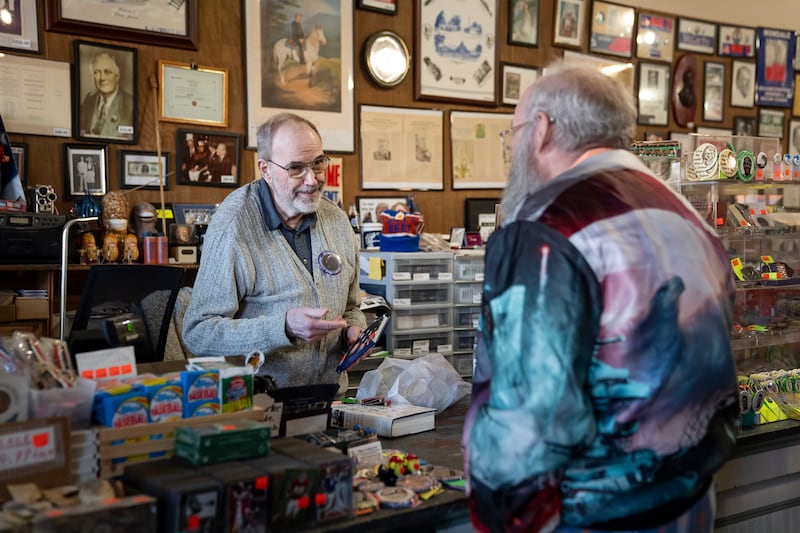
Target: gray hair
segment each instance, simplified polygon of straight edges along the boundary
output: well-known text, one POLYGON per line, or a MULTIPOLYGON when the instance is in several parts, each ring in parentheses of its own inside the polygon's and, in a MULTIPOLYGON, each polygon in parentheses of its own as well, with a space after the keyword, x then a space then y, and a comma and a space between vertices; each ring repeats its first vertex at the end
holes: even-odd
POLYGON ((570 65, 559 62, 547 67, 545 74, 535 82, 532 94, 524 103, 523 114, 526 120, 535 120, 537 112, 544 112, 554 123, 553 143, 564 151, 575 152, 597 147, 628 149, 635 135, 637 111, 631 91, 615 80, 593 67, 570 65))
POLYGON ((267 160, 271 159, 273 148, 272 143, 275 135, 281 127, 288 123, 297 123, 304 124, 311 128, 321 140, 321 136, 316 126, 308 120, 300 116, 293 113, 280 113, 271 117, 260 126, 257 131, 257 147, 259 159, 267 160))

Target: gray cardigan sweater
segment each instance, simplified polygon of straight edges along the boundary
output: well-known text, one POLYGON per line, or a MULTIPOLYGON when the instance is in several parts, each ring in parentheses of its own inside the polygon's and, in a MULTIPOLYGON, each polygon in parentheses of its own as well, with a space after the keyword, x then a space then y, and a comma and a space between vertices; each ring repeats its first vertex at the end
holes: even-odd
POLYGON ((271 376, 279 387, 339 382, 335 369, 345 349, 342 330, 332 332, 323 341, 312 343, 289 339, 285 332, 285 315, 289 309, 299 307, 328 308, 330 318, 341 316, 351 325, 366 326, 360 309, 358 242, 346 215, 338 206, 323 197, 317 212, 317 223, 310 229, 313 260, 313 279, 279 229, 268 231, 263 220, 258 197, 259 179, 232 192, 217 209, 205 237, 201 262, 183 325, 184 342, 191 351, 200 356, 220 356, 248 354, 258 350, 265 354, 266 361, 261 373, 271 376), (342 271, 334 276, 320 270, 317 258, 322 251, 333 251, 343 259, 342 271))

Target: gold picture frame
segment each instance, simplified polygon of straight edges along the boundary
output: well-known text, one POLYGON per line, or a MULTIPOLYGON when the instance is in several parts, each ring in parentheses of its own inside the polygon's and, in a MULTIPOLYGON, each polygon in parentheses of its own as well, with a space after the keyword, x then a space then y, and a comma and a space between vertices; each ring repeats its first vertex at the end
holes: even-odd
POLYGON ((228 123, 228 69, 159 60, 159 85, 160 89, 159 108, 159 120, 181 123, 226 127, 228 123))

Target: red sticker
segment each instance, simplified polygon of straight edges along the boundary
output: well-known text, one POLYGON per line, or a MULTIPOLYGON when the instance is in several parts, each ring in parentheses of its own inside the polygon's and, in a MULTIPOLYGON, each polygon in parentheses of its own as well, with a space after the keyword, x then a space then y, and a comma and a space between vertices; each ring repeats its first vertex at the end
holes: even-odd
POLYGON ((266 476, 262 476, 255 479, 255 488, 258 490, 267 490, 268 486, 268 479, 266 476))
POLYGON ((120 374, 120 367, 116 366, 117 367, 113 367, 109 368, 109 372, 110 376, 119 376, 120 374))
POLYGON ((35 434, 32 439, 33 446, 36 448, 40 448, 49 444, 49 433, 41 433, 39 434, 35 434))
POLYGON ((106 378, 108 374, 108 369, 97 369, 96 372, 96 377, 99 379, 106 378))
POLYGON ((324 506, 326 502, 327 498, 325 493, 319 493, 315 494, 315 504, 317 507, 324 506))

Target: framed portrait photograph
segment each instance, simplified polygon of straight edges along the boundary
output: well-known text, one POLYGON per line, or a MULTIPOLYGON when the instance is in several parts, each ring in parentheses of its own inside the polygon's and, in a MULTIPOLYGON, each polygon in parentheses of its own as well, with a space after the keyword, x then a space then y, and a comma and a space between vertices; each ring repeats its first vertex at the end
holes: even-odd
POLYGON ((794 42, 794 32, 790 30, 759 28, 756 31, 756 81, 755 104, 761 106, 792 107, 793 88, 794 42))
POLYGON ((752 136, 756 135, 757 130, 756 117, 752 116, 734 116, 734 121, 733 134, 741 136, 752 136))
POLYGON ((703 114, 703 120, 707 121, 722 122, 724 105, 723 106, 725 74, 725 63, 705 62, 704 67, 704 91, 703 114))
POLYGON ((205 225, 209 224, 217 208, 217 204, 187 204, 177 203, 173 205, 174 220, 176 224, 201 225, 205 225))
POLYGON ((669 121, 669 99, 671 83, 670 78, 670 65, 666 64, 641 61, 639 63, 638 110, 638 123, 644 125, 667 126, 669 121))
POLYGON ((113 143, 135 144, 138 138, 137 119, 137 49, 77 40, 74 43, 75 72, 73 80, 75 85, 74 96, 75 117, 74 122, 75 137, 84 140, 102 140, 113 143))
POLYGON ((121 150, 119 154, 120 174, 120 187, 124 189, 136 189, 159 190, 159 181, 162 182, 164 191, 169 189, 170 160, 169 153, 161 153, 161 174, 159 174, 159 161, 157 152, 135 151, 127 151, 121 150))
POLYGON ((414 49, 415 99, 470 102, 481 105, 496 105, 497 48, 496 44, 498 0, 453 0, 444 3, 415 0, 415 32, 417 36, 417 45, 414 49))
POLYGON ((643 59, 672 62, 675 42, 675 32, 676 26, 674 17, 643 13, 639 13, 638 18, 636 43, 637 57, 643 59))
POLYGON ((5 0, 3 8, 7 11, 7 20, 0 22, 0 49, 6 49, 17 52, 40 53, 39 16, 37 2, 29 0, 5 0))
POLYGON ((378 12, 380 13, 394 15, 397 13, 397 4, 398 0, 358 0, 357 7, 360 9, 378 12))
POLYGON ((526 66, 507 63, 501 63, 501 103, 504 105, 516 105, 524 92, 528 87, 536 81, 540 74, 539 69, 526 66))
POLYGON ((755 28, 750 28, 738 26, 719 25, 719 45, 718 54, 722 56, 741 57, 753 58, 755 54, 756 40, 755 28))
POLYGON ((756 67, 755 63, 738 60, 732 60, 732 70, 730 96, 730 105, 733 107, 752 108, 754 106, 755 86, 756 67))
MULTIPOLYGON (((199 0, 179 0, 155 2, 110 2, 106 0, 44 0, 46 29, 51 31, 81 35, 113 40, 120 40, 158 46, 196 50, 198 45, 198 22, 199 0)), ((31 0, 21 0, 27 3, 31 0)))
POLYGON ((764 109, 759 109, 758 118, 758 135, 764 137, 782 138, 784 133, 784 124, 785 116, 784 111, 780 110, 764 109))
POLYGON ((228 125, 228 73, 227 69, 193 65, 159 60, 160 113, 160 120, 174 122, 224 127, 228 125))
POLYGON ((64 164, 67 194, 72 197, 87 195, 94 196, 104 196, 108 191, 108 174, 107 170, 108 154, 108 146, 104 144, 64 144, 64 164))
POLYGON ((789 136, 788 149, 792 154, 800 154, 800 120, 796 119, 790 120, 788 138, 789 136))
POLYGON ((189 224, 171 223, 169 226, 169 244, 179 246, 189 246, 199 244, 199 237, 196 224, 189 224))
POLYGON ((510 2, 508 28, 508 44, 533 47, 537 47, 539 34, 538 30, 539 20, 539 0, 513 0, 510 2))
POLYGON ((354 12, 353 0, 318 0, 300 3, 299 7, 289 2, 264 2, 260 0, 244 0, 242 18, 244 22, 244 59, 246 88, 247 148, 256 148, 256 129, 269 117, 284 111, 294 112, 313 122, 320 132, 326 152, 353 152, 355 143, 354 70, 353 22, 354 12), (292 44, 301 34, 305 34, 305 48, 302 52, 292 44))
POLYGON ((633 57, 633 34, 635 19, 634 8, 607 2, 595 0, 592 5, 592 14, 590 28, 589 50, 593 53, 599 53, 627 58, 633 57))
POLYGON ((586 0, 556 0, 556 11, 554 31, 554 45, 580 48, 585 40, 585 34, 586 0))
POLYGON ((715 54, 716 50, 717 34, 717 25, 709 22, 694 19, 684 18, 678 18, 678 25, 677 46, 678 50, 708 54, 715 54))
POLYGON ((24 188, 27 184, 26 177, 26 162, 28 146, 27 143, 15 142, 10 142, 11 150, 17 169, 18 174, 24 188))
POLYGON ((199 131, 191 129, 179 129, 177 133, 176 150, 176 184, 181 185, 195 185, 229 187, 237 187, 239 183, 239 178, 241 143, 241 135, 232 133, 211 131, 199 131))
POLYGON ((380 222, 379 216, 381 212, 387 209, 397 210, 399 206, 407 209, 407 201, 405 196, 393 196, 390 195, 381 197, 369 197, 361 196, 355 197, 361 224, 366 223, 380 222))

